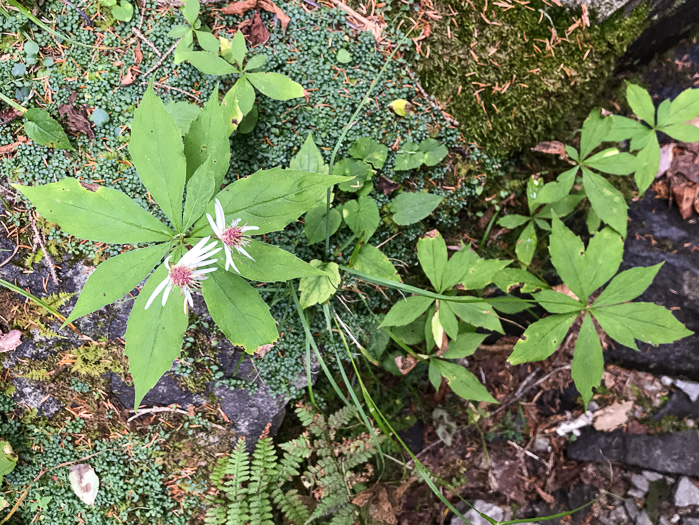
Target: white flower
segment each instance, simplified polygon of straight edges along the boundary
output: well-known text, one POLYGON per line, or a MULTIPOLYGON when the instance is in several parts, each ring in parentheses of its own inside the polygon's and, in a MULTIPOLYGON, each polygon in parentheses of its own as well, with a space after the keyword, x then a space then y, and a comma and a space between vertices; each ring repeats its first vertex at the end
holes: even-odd
POLYGON ((176 265, 170 267, 169 263, 170 257, 166 257, 165 264, 168 270, 168 275, 155 289, 146 303, 145 309, 148 309, 157 296, 164 290, 161 306, 165 305, 172 287, 177 286, 186 297, 184 304, 184 310, 187 314, 187 305, 193 306, 191 291, 201 286, 201 282, 207 278, 206 274, 217 270, 214 268, 197 269, 201 267, 216 263, 218 259, 209 259, 223 248, 215 248, 218 242, 214 241, 207 245, 211 237, 206 237, 201 240, 182 257, 176 265))
POLYGON ((260 229, 256 226, 237 226, 242 219, 239 218, 232 221, 231 226, 226 229, 226 224, 224 211, 218 199, 216 199, 215 206, 216 221, 207 213, 206 215, 210 225, 214 232, 215 236, 223 242, 226 258, 225 269, 227 270, 231 265, 236 272, 240 273, 233 260, 231 252, 231 248, 235 248, 238 252, 254 261, 253 257, 245 250, 245 246, 249 245, 250 239, 246 232, 260 229))

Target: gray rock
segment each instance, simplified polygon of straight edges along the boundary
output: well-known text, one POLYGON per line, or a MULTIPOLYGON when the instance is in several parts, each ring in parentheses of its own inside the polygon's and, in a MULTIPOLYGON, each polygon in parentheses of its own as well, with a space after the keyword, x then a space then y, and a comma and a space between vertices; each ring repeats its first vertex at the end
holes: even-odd
POLYGON ((699 506, 699 488, 687 477, 682 477, 677 484, 674 494, 674 504, 678 507, 699 506))
POLYGON ((533 446, 535 451, 541 453, 546 452, 550 450, 550 439, 543 435, 536 435, 533 446))
POLYGON ((15 389, 11 397, 19 406, 37 410, 37 414, 51 418, 58 414, 63 407, 59 401, 47 394, 46 388, 43 382, 29 380, 21 377, 16 377, 11 380, 15 389))
POLYGON ((654 525, 647 513, 643 510, 640 510, 640 511, 635 521, 635 525, 654 525))
MULTIPOLYGON (((171 374, 165 374, 158 382, 145 396, 141 404, 149 407, 154 406, 167 406, 175 404, 185 409, 190 405, 201 406, 206 400, 205 395, 190 392, 180 387, 171 374)), ((110 372, 107 376, 109 383, 109 387, 111 392, 126 409, 134 409, 134 400, 135 390, 133 386, 126 384, 124 380, 116 374, 110 372)))
POLYGON ((644 476, 640 474, 633 474, 631 477, 631 482, 633 486, 639 490, 644 494, 649 490, 650 480, 644 476))
POLYGON ((684 517, 686 518, 682 519, 681 525, 699 525, 699 517, 684 517))
POLYGON ((576 441, 569 444, 566 453, 569 458, 580 461, 616 462, 669 474, 680 474, 699 477, 699 433, 693 430, 661 435, 626 434, 621 430, 605 433, 586 428, 576 441))
POLYGON ((658 481, 664 477, 662 474, 652 471, 644 470, 642 473, 645 478, 651 483, 657 481, 658 481))
POLYGON ((624 501, 624 505, 627 514, 631 520, 635 522, 638 517, 640 513, 640 510, 633 501, 629 500, 624 501))
POLYGON ((613 508, 609 514, 608 522, 614 525, 617 524, 628 523, 628 515, 626 511, 623 506, 619 505, 619 506, 613 508))
MULTIPOLYGON (((473 507, 482 513, 487 515, 498 522, 508 519, 506 517, 506 511, 499 507, 482 500, 477 500, 473 503, 473 507)), ((463 513, 464 517, 473 525, 490 525, 489 522, 482 517, 473 509, 471 509, 467 512, 463 513)), ((451 519, 451 525, 466 525, 458 516, 451 519)))
POLYGON ((678 389, 673 392, 667 402, 652 416, 651 420, 660 421, 663 417, 672 416, 680 419, 691 418, 695 419, 699 417, 699 400, 692 401, 686 393, 678 389))

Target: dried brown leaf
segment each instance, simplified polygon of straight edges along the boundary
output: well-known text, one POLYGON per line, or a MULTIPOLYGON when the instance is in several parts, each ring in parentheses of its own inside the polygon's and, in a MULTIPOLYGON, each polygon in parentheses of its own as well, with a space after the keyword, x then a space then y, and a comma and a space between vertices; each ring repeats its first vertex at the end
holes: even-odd
POLYGON ((95 136, 91 123, 88 118, 87 106, 79 106, 75 104, 78 96, 77 92, 72 92, 68 99, 66 104, 62 104, 58 106, 58 114, 67 122, 68 128, 75 132, 84 134, 92 140, 95 136))
POLYGON ((11 351, 21 344, 21 337, 22 333, 18 330, 12 330, 8 333, 0 336, 0 353, 7 352, 11 351))
POLYGON ((417 360, 412 356, 409 355, 404 357, 402 356, 395 356, 395 362, 400 372, 405 375, 411 371, 417 364, 417 360))
POLYGON ((594 412, 594 416, 593 425, 596 430, 605 432, 610 431, 626 423, 629 419, 628 412, 633 409, 634 403, 633 401, 627 401, 623 403, 616 403, 594 412))
POLYGON ((547 154, 556 155, 560 156, 564 158, 568 156, 565 150, 565 144, 559 141, 544 141, 536 145, 532 150, 533 151, 542 153, 547 154))

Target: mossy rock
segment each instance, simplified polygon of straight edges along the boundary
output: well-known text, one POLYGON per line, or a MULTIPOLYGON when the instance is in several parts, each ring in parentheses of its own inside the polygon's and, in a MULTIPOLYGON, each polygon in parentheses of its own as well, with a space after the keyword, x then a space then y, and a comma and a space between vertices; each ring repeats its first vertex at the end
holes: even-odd
MULTIPOLYGON (((431 36, 422 45, 422 54, 426 55, 429 44, 429 57, 420 59, 416 64, 425 90, 447 104, 447 109, 459 121, 466 140, 479 143, 488 154, 506 155, 552 137, 558 129, 575 130, 612 80, 615 62, 642 31, 646 22, 647 8, 639 7, 629 17, 619 13, 600 24, 583 27, 579 10, 573 11, 536 0, 527 2, 503 1, 496 4, 487 0, 444 0, 436 7, 442 19, 431 21, 431 36)), ((589 20, 596 20, 593 12, 589 20)))

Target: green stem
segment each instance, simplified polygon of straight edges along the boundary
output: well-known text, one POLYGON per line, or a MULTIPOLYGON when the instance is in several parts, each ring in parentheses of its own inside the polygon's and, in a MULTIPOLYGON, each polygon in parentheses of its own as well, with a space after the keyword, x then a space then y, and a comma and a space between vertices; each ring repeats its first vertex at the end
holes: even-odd
POLYGON ((4 94, 0 93, 0 99, 10 106, 23 114, 28 110, 6 96, 4 94))

